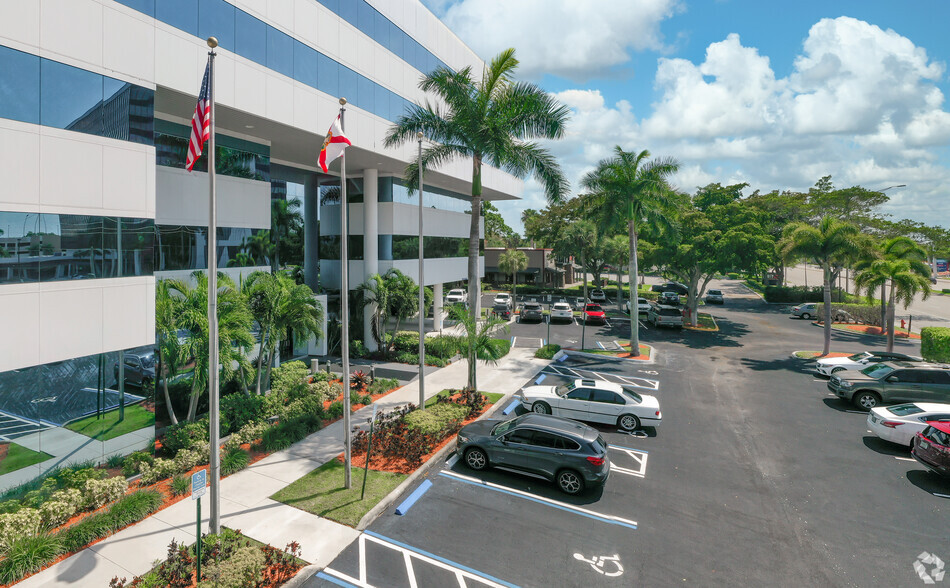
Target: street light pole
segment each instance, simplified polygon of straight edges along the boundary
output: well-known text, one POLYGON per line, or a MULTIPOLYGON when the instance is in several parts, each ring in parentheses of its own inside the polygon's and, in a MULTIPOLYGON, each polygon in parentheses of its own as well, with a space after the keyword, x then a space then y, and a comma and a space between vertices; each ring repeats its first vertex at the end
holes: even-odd
POLYGON ((423 215, 424 211, 423 202, 423 186, 422 145, 424 136, 423 132, 417 132, 418 144, 418 158, 419 178, 418 193, 419 199, 418 216, 418 263, 419 279, 418 283, 419 327, 419 346, 418 350, 419 360, 419 406, 420 410, 425 410, 425 331, 424 327, 425 317, 424 292, 424 278, 423 215))

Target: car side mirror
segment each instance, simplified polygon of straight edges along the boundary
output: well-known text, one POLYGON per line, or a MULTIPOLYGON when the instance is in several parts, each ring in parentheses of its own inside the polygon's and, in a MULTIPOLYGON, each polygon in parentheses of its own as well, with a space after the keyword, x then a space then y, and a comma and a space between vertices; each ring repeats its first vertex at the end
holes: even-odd
POLYGON ((888 376, 886 379, 887 382, 891 383, 895 383, 899 381, 898 377, 896 376, 888 376))

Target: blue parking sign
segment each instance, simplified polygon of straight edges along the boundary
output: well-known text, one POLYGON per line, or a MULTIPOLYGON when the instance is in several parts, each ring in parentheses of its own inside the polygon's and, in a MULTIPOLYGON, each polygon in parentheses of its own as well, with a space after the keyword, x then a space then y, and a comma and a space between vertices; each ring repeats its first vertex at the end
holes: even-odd
POLYGON ((195 472, 192 476, 192 492, 191 496, 194 501, 204 495, 206 491, 207 475, 206 477, 207 470, 203 469, 195 472))

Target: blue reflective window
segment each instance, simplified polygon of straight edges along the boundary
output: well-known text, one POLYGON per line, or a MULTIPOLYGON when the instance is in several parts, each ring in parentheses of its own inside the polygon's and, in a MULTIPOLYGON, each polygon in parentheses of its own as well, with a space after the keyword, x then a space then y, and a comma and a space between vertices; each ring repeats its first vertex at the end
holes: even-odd
POLYGON ((348 102, 360 107, 360 103, 358 89, 358 82, 359 74, 344 66, 339 65, 339 95, 347 98, 348 102))
POLYGON ((374 84, 375 86, 374 108, 373 112, 378 116, 389 121, 390 116, 389 109, 389 90, 378 84, 374 84))
POLYGON ((115 0, 119 3, 150 16, 154 17, 155 13, 155 0, 115 0))
POLYGON ((103 133, 101 113, 98 107, 103 99, 103 84, 101 75, 57 62, 43 59, 41 65, 40 121, 42 125, 99 135, 103 133))
POLYGON ((181 30, 197 36, 198 32, 198 7, 194 0, 160 0, 156 5, 155 18, 163 22, 181 30))
POLYGON ((340 0, 338 15, 353 26, 357 26, 358 18, 358 5, 363 3, 362 0, 340 0))
POLYGON ((293 77, 294 69, 294 42, 293 38, 272 27, 267 26, 267 67, 285 75, 289 77, 293 77))
POLYGON ((358 100, 355 104, 362 109, 370 113, 374 113, 375 95, 375 88, 376 84, 364 76, 358 74, 358 100))
POLYGON ((389 120, 394 121, 404 113, 405 101, 401 96, 393 92, 389 92, 390 98, 389 120))
POLYGON ((221 47, 227 50, 234 51, 235 45, 235 7, 223 0, 199 0, 199 37, 206 39, 212 36, 216 37, 221 47))
POLYGON ((374 33, 376 14, 375 9, 363 0, 357 0, 357 10, 358 10, 356 27, 361 31, 371 38, 374 38, 374 33))
POLYGON ((377 11, 374 10, 374 31, 372 37, 384 48, 388 47, 391 31, 391 23, 386 17, 377 11))
MULTIPOLYGON (((340 0, 318 0, 319 3, 323 5, 334 13, 340 15, 340 0)), ((344 3, 350 3, 352 0, 343 0, 344 3)))
POLYGON ((293 75, 294 79, 314 88, 319 88, 318 81, 320 79, 318 67, 319 59, 321 56, 316 50, 295 40, 294 57, 294 71, 293 75))
POLYGON ((413 66, 422 73, 429 73, 426 67, 427 63, 427 58, 428 52, 418 41, 414 41, 414 49, 413 66))
POLYGON ((235 53, 266 67, 267 46, 266 39, 266 26, 264 22, 240 10, 236 10, 235 19, 235 53))
POLYGON ((0 46, 0 117, 25 122, 37 124, 40 122, 40 57, 31 54, 0 46))
POLYGON ((318 54, 319 80, 319 84, 318 88, 322 91, 332 96, 340 97, 339 71, 341 66, 337 62, 322 54, 318 54))
POLYGON ((404 50, 404 46, 406 35, 403 31, 394 24, 390 22, 390 34, 388 47, 391 52, 405 61, 404 50))
POLYGON ((36 282, 39 278, 39 259, 41 251, 40 242, 42 238, 39 234, 39 213, 4 212, 0 211, 0 227, 4 232, 0 237, 0 284, 27 282, 36 282))

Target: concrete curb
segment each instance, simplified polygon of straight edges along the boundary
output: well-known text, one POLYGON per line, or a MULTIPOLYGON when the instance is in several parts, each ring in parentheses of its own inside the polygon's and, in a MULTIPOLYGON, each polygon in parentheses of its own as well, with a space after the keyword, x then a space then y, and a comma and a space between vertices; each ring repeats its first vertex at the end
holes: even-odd
POLYGON ((317 564, 310 564, 300 569, 295 576, 282 585, 282 588, 296 588, 302 585, 313 577, 317 572, 321 571, 324 567, 317 564))
MULTIPOLYGON (((430 469, 448 454, 454 451, 456 445, 451 441, 458 435, 453 435, 449 442, 440 450, 411 474, 399 485, 363 516, 356 527, 357 531, 363 531, 379 516, 394 504, 404 491, 422 477, 427 476, 430 469)), ((512 393, 505 396, 493 405, 492 410, 485 412, 472 422, 477 422, 495 414, 499 408, 504 407, 513 395, 512 393)))
POLYGON ((642 364, 647 365, 655 363, 658 351, 656 347, 650 346, 652 350, 650 360, 638 360, 634 359, 617 357, 605 354, 595 354, 567 349, 561 349, 565 354, 598 359, 604 359, 612 361, 634 362, 638 364, 642 364))

